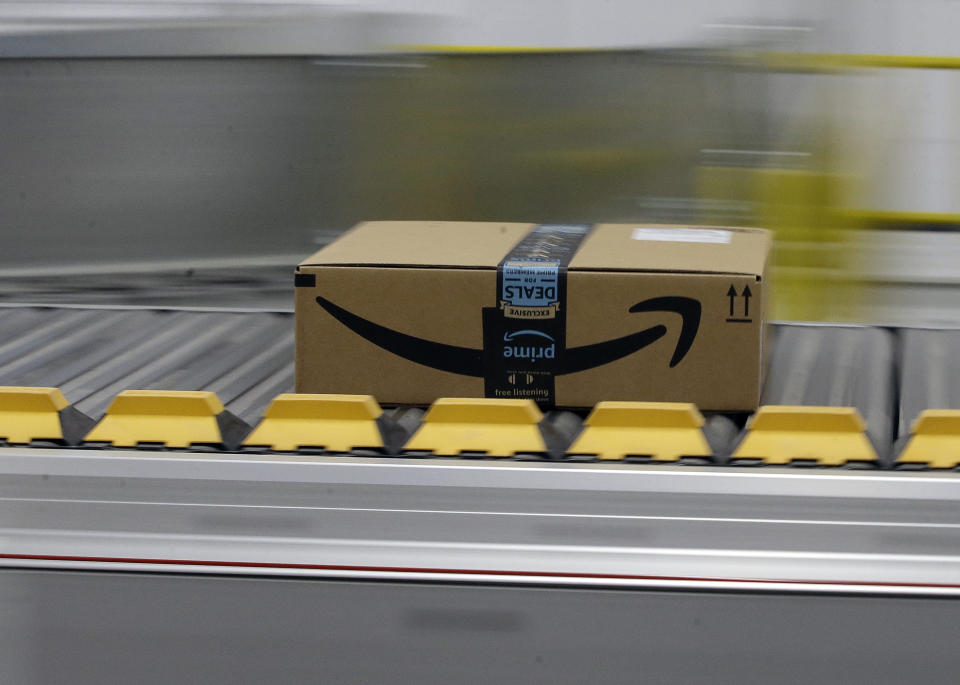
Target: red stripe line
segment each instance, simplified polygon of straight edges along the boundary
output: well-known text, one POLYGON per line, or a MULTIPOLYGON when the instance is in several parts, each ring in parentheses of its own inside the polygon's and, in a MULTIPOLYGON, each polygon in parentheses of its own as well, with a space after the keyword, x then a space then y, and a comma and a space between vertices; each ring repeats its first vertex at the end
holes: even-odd
POLYGON ((621 574, 473 569, 460 569, 310 564, 168 559, 18 554, 0 553, 0 559, 100 563, 115 563, 220 567, 338 571, 365 572, 416 573, 426 574, 533 577, 614 580, 665 581, 743 583, 761 583, 775 585, 814 585, 925 588, 960 589, 960 585, 950 584, 822 580, 798 580, 636 575, 621 574))

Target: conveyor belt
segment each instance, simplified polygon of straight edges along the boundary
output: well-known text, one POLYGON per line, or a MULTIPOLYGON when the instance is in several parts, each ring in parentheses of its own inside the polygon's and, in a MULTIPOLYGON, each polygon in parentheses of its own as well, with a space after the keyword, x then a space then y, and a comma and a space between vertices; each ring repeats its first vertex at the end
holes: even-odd
MULTIPOLYGON (((655 465, 565 458, 563 454, 514 459, 377 457, 375 451, 345 453, 172 449, 95 449, 96 444, 46 449, 41 444, 0 447, 0 520, 5 521, 3 552, 23 563, 79 563, 78 559, 170 565, 172 559, 223 569, 266 568, 318 574, 344 574, 351 568, 472 572, 547 573, 584 581, 582 572, 644 584, 652 578, 711 578, 721 586, 729 579, 825 584, 890 583, 898 587, 960 587, 960 558, 954 559, 960 480, 948 468, 926 473, 885 472, 889 459, 869 471, 767 466, 742 468, 727 458, 655 465), (641 525, 657 531, 653 539, 633 536, 641 525), (368 540, 359 546, 330 541, 334 538, 368 540), (539 548, 553 540, 559 544, 556 554, 539 548), (647 552, 612 553, 622 546, 647 552)), ((292 390, 292 314, 282 312, 21 306, 0 308, 0 384, 59 386, 75 406, 97 420, 118 391, 130 389, 215 390, 228 409, 254 426, 275 395, 292 390)), ((902 354, 908 371, 933 347, 948 350, 955 334, 842 326, 778 325, 764 401, 855 408, 867 419, 871 439, 885 455, 906 427, 897 428, 895 420, 950 401, 923 372, 894 379, 893 359, 902 354)), ((722 457, 740 440, 729 431, 709 430, 711 421, 743 426, 744 416, 712 416, 707 427, 722 457)), ((399 409, 389 413, 412 429, 422 424, 422 413, 399 409)), ((579 418, 562 412, 549 418, 578 431, 579 418)))
MULTIPOLYGON (((267 682, 302 682, 316 675, 337 682, 487 682, 492 673, 506 682, 633 682, 639 673, 656 682, 768 682, 799 674, 827 682, 947 682, 959 667, 953 646, 960 602, 960 477, 946 469, 917 472, 735 465, 724 459, 691 464, 339 455, 174 449, 105 449, 13 445, 0 448, 0 610, 8 619, 0 630, 0 657, 12 682, 267 682)), ((215 389, 230 411, 255 424, 274 395, 292 389, 292 315, 288 313, 35 307, 0 308, 0 384, 54 385, 96 419, 118 391, 132 388, 215 389)), ((951 400, 929 385, 934 370, 894 378, 893 358, 905 357, 904 373, 936 349, 951 349, 954 338, 865 327, 778 326, 766 401, 855 407, 868 420, 871 440, 883 448, 909 428, 903 417, 951 400)), ((733 448, 744 416, 711 416, 713 439, 733 448)))
MULTIPOLYGON (((273 398, 293 390, 293 315, 287 312, 198 309, 21 305, 0 306, 0 385, 59 387, 75 408, 97 420, 117 394, 124 390, 205 390, 215 392, 228 411, 255 426, 273 398)), ((951 352, 960 341, 957 332, 860 326, 782 324, 774 325, 773 345, 762 404, 820 407, 853 407, 862 416, 877 459, 850 465, 890 466, 904 445, 913 420, 924 410, 960 407, 954 388, 956 365, 951 352), (894 360, 903 358, 900 376, 894 360)), ((680 460, 686 463, 726 463, 744 436, 745 415, 708 415, 705 431, 715 456, 711 459, 680 460)), ((569 445, 580 428, 584 413, 552 412, 547 418, 561 446, 569 445)), ((423 413, 400 409, 389 412, 410 434, 419 427, 423 413)), ((810 460, 785 460, 793 465, 806 465, 810 460)), ((553 451, 553 458, 563 457, 561 449, 553 451)))
POLYGON ((213 390, 236 415, 255 422, 275 395, 293 390, 293 316, 288 313, 248 313, 220 311, 146 309, 127 307, 108 308, 0 307, 0 385, 57 386, 77 408, 91 416, 100 416, 117 393, 125 389, 213 390))
POLYGON ((255 258, 183 260, 125 263, 114 261, 105 266, 92 264, 0 268, 0 302, 54 304, 67 302, 73 305, 163 307, 204 307, 283 310, 294 306, 289 274, 301 256, 294 254, 282 254, 255 258))
POLYGON ((888 456, 895 431, 893 415, 896 407, 894 354, 896 337, 889 329, 864 326, 781 325, 776 328, 774 347, 761 400, 762 405, 782 405, 855 407, 866 421, 867 431, 882 457, 888 456))
POLYGON ((960 409, 960 330, 905 329, 901 333, 901 359, 903 383, 900 396, 898 434, 903 437, 908 434, 911 425, 925 409, 960 409))

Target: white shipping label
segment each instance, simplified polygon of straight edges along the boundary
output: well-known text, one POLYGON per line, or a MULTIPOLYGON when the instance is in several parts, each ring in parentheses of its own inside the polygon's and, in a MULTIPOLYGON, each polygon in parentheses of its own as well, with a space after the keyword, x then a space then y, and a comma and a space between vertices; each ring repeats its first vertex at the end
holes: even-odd
POLYGON ((718 229, 666 228, 642 227, 633 229, 632 238, 636 240, 676 242, 717 243, 721 244, 730 243, 732 236, 732 231, 718 229))

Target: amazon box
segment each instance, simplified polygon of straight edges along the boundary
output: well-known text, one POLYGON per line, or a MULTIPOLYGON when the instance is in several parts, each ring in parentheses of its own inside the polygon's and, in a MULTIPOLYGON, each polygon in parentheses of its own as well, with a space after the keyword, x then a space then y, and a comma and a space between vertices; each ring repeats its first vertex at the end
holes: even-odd
POLYGON ((765 356, 765 316, 770 298, 766 275, 771 239, 762 229, 684 227, 631 224, 548 224, 441 222, 372 222, 359 225, 300 264, 296 273, 296 391, 302 393, 373 394, 381 403, 426 405, 441 397, 533 398, 540 406, 589 407, 602 400, 694 402, 703 410, 752 410, 758 406, 765 356))

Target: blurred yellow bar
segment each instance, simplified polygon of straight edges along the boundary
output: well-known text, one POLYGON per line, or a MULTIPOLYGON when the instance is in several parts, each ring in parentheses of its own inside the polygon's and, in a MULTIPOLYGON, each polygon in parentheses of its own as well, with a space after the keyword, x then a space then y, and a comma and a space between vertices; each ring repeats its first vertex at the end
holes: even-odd
POLYGON ((764 66, 776 70, 831 71, 840 69, 861 68, 933 69, 960 69, 960 57, 929 55, 862 54, 854 53, 765 52, 764 52, 759 53, 741 53, 741 58, 758 62, 764 66))
POLYGON ((860 209, 845 209, 841 208, 835 211, 840 218, 858 222, 874 228, 882 228, 884 224, 923 224, 960 225, 960 214, 948 213, 899 211, 860 209))
POLYGON ((542 46, 515 46, 479 45, 428 44, 401 44, 390 46, 391 50, 403 52, 423 53, 476 54, 506 54, 515 53, 519 54, 536 53, 582 53, 613 52, 622 50, 611 48, 558 47, 542 46))

